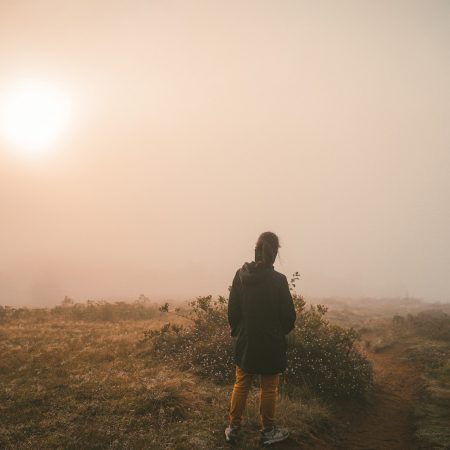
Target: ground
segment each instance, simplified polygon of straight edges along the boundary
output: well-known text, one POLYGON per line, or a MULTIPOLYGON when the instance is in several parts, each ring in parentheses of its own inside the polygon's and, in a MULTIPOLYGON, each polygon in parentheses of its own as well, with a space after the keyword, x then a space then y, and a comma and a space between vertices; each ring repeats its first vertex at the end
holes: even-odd
POLYGON ((352 410, 347 411, 349 424, 342 434, 337 448, 342 449, 379 450, 414 450, 417 446, 414 437, 414 407, 418 400, 421 381, 421 377, 416 367, 407 360, 404 353, 405 349, 398 345, 381 353, 370 352, 370 357, 374 363, 375 388, 371 401, 367 409, 361 411, 356 408, 352 410))
MULTIPOLYGON (((0 450, 43 449, 108 449, 197 450, 226 449, 223 432, 227 419, 227 405, 231 391, 231 385, 217 385, 188 372, 178 369, 176 364, 163 364, 151 357, 143 340, 146 331, 161 326, 165 319, 158 313, 145 319, 121 320, 108 310, 99 321, 94 317, 74 320, 63 317, 46 316, 43 312, 23 318, 4 320, 0 325, 0 450)), ((347 325, 360 324, 362 335, 361 346, 374 365, 374 390, 365 401, 333 401, 307 394, 302 389, 289 395, 282 391, 278 409, 278 421, 292 430, 292 437, 286 442, 272 447, 276 449, 333 450, 433 450, 449 448, 448 422, 450 391, 449 344, 412 333, 396 332, 391 326, 393 311, 387 307, 384 315, 365 308, 344 309, 334 305, 334 321, 347 325)), ((238 449, 258 449, 258 391, 253 388, 244 420, 248 436, 238 449)))

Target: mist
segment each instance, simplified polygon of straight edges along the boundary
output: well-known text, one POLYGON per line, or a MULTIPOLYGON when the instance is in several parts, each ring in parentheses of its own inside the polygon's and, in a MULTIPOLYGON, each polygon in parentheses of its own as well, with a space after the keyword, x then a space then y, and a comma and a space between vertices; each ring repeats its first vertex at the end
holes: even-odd
POLYGON ((297 270, 302 276, 296 290, 309 297, 395 297, 409 295, 432 301, 449 301, 450 245, 450 58, 450 3, 443 1, 317 2, 269 1, 183 2, 114 1, 66 2, 44 0, 32 2, 0 2, 0 91, 6 92, 17 77, 39 78, 62 86, 72 98, 72 123, 51 152, 41 158, 21 158, 13 145, 0 136, 0 304, 44 306, 59 303, 66 295, 76 299, 133 299, 143 294, 152 299, 185 299, 204 294, 225 295, 237 268, 254 257, 254 245, 260 232, 271 230, 279 235, 282 247, 275 268, 288 276, 297 270))

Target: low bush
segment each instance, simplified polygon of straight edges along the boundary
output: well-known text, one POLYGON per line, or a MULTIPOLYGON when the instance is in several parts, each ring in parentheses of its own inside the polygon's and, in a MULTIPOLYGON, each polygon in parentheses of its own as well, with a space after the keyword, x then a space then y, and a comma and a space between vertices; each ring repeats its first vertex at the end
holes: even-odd
MULTIPOLYGON (((192 370, 201 375, 212 379, 218 383, 229 383, 233 381, 234 377, 233 341, 231 337, 227 317, 227 299, 220 297, 214 299, 211 295, 197 298, 188 304, 188 309, 183 313, 175 309, 174 314, 180 315, 192 323, 188 326, 167 323, 158 330, 150 330, 144 333, 144 342, 151 342, 151 352, 161 360, 169 362, 176 358, 176 363, 181 370, 192 370)), ((160 310, 169 313, 169 305, 165 304, 160 310)))
MULTIPOLYGON (((355 330, 332 325, 325 318, 327 308, 321 305, 306 307, 302 297, 294 293, 293 298, 297 313, 297 319, 295 328, 288 337, 288 368, 286 372, 286 380, 293 385, 307 386, 316 393, 334 397, 346 397, 359 396, 369 391, 372 385, 372 365, 354 344, 359 337, 355 330)), ((190 325, 184 326, 168 323, 158 330, 150 330, 145 333, 143 343, 150 344, 150 353, 167 362, 173 361, 181 370, 192 370, 199 375, 207 377, 219 383, 231 383, 234 379, 234 343, 231 337, 227 317, 227 299, 223 297, 214 298, 207 296, 197 298, 189 303, 188 309, 183 313, 175 309, 174 314, 182 315, 190 321, 190 325)), ((170 313, 169 305, 165 304, 160 310, 170 313)))
POLYGON ((409 314, 405 317, 396 314, 393 318, 393 326, 396 331, 408 331, 426 338, 448 342, 450 342, 450 315, 440 310, 430 310, 428 311, 423 311, 415 315, 409 314))
POLYGON ((297 313, 297 319, 295 329, 288 335, 288 367, 286 373, 288 382, 298 385, 305 384, 318 393, 334 397, 349 397, 362 395, 370 390, 373 382, 372 364, 355 344, 361 335, 353 329, 330 324, 326 318, 327 308, 322 305, 310 305, 307 309, 302 296, 294 295, 293 298, 297 313))

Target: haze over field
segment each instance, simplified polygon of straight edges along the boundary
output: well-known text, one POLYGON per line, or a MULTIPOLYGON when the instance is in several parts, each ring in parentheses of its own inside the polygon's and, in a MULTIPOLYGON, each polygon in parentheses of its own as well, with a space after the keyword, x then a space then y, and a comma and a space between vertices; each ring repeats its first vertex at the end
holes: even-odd
MULTIPOLYGON (((270 230, 279 234, 282 246, 276 268, 285 273, 301 272, 300 291, 307 296, 398 296, 407 294, 439 301, 450 301, 450 124, 450 3, 446 1, 301 2, 297 1, 152 2, 148 1, 0 1, 0 120, 0 257, 0 304, 48 305, 60 302, 66 294, 78 300, 98 298, 135 298, 141 293, 156 299, 225 294, 237 267, 253 258, 253 249, 259 232, 270 230), (24 149, 3 125, 9 120, 8 97, 22 79, 56 88, 63 100, 44 110, 56 116, 66 101, 71 113, 47 144, 24 149)), ((12 128, 28 143, 33 122, 20 123, 21 114, 12 128)))

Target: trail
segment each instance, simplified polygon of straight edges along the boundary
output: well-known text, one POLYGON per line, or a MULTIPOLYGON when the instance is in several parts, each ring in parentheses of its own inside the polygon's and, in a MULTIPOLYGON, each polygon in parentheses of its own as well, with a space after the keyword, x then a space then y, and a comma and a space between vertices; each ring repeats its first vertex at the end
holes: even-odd
POLYGON ((421 382, 420 373, 404 356, 403 348, 397 343, 392 347, 380 353, 372 352, 368 355, 374 364, 374 390, 371 402, 366 407, 348 407, 341 410, 343 424, 336 430, 338 435, 330 438, 333 443, 321 443, 309 449, 314 450, 414 450, 418 448, 413 439, 413 413, 421 382))
POLYGON ((279 450, 414 450, 421 450, 414 441, 414 432, 413 417, 414 407, 418 399, 421 382, 420 372, 411 362, 406 359, 404 349, 399 342, 379 353, 371 352, 367 355, 374 364, 374 391, 368 404, 356 404, 340 405, 336 413, 339 423, 321 436, 317 436, 315 442, 301 442, 291 439, 279 444, 274 444, 271 448, 279 450))

